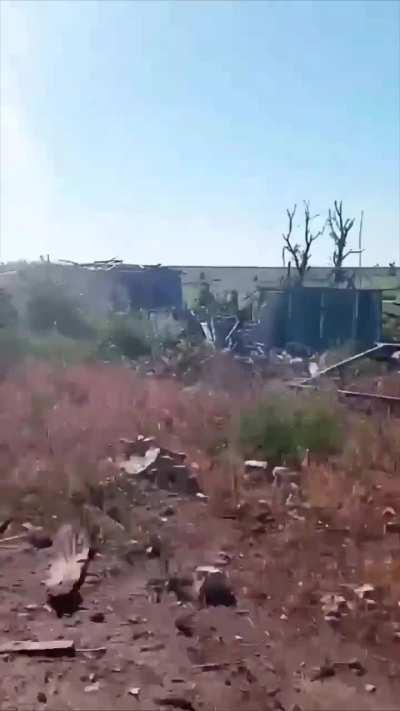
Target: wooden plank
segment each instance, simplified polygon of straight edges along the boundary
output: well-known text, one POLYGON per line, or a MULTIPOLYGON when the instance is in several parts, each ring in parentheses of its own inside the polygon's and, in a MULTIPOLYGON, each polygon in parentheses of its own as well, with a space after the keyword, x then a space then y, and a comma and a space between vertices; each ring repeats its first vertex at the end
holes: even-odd
POLYGON ((29 641, 11 641, 0 645, 0 655, 9 654, 22 654, 32 656, 73 656, 75 653, 75 643, 71 640, 56 640, 52 641, 41 641, 37 642, 29 641))
POLYGON ((368 399, 374 399, 382 401, 400 403, 400 397, 376 393, 367 393, 363 392, 346 390, 338 389, 337 392, 339 395, 343 395, 347 397, 356 397, 368 399))

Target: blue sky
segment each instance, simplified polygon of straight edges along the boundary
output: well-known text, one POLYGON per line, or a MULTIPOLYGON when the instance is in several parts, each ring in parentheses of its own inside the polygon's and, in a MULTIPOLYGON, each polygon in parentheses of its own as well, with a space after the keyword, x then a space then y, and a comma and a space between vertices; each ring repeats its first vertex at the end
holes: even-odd
MULTIPOLYGON (((325 216, 334 199, 342 199, 346 214, 353 217, 365 212, 363 263, 367 264, 399 262, 400 156, 400 3, 381 0, 291 2, 147 1, 2 1, 1 6, 1 259, 32 258, 49 253, 51 257, 81 260, 114 257, 141 263, 261 265, 281 264, 282 232, 286 228, 285 208, 309 199, 312 210, 325 216)), ((326 235, 315 244, 312 263, 330 264, 331 242, 326 235)))

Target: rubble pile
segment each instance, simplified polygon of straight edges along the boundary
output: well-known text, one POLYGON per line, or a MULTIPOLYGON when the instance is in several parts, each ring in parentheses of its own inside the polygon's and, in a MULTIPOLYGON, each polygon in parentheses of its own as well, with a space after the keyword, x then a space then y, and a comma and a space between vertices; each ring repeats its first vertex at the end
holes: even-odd
POLYGON ((159 488, 187 495, 195 495, 200 492, 200 487, 196 476, 185 462, 186 454, 182 452, 174 452, 156 445, 155 438, 139 435, 135 440, 121 440, 122 453, 117 460, 117 464, 122 472, 130 476, 137 476, 145 479, 159 488))

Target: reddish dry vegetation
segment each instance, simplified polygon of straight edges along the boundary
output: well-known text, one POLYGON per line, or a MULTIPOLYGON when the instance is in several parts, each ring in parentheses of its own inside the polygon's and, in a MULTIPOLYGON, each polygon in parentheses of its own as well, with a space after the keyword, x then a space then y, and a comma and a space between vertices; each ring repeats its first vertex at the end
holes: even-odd
POLYGON ((289 502, 285 492, 270 485, 269 474, 245 474, 239 451, 236 420, 240 410, 261 396, 259 384, 220 392, 198 387, 185 389, 171 379, 141 378, 127 369, 98 366, 55 369, 37 365, 9 375, 0 385, 0 441, 1 523, 13 519, 0 535, 0 641, 70 639, 83 651, 71 659, 41 659, 1 654, 0 708, 79 709, 83 708, 154 709, 178 708, 211 711, 239 708, 249 711, 363 709, 397 709, 400 696, 400 542, 395 523, 400 515, 398 420, 367 419, 348 414, 346 446, 342 455, 302 467, 300 487, 289 502), (98 551, 82 589, 83 606, 71 616, 58 618, 47 602, 42 582, 52 556, 52 548, 39 549, 20 536, 25 522, 43 526, 51 537, 61 524, 77 519, 97 528, 98 551), (139 434, 155 436, 159 445, 184 452, 208 500, 162 491, 147 482, 120 475, 116 462, 121 438, 133 439, 139 434), (164 586, 157 599, 150 592, 155 583, 191 575, 198 564, 223 565, 237 599, 236 607, 199 607, 195 598, 183 604, 164 586), (147 554, 158 547, 158 558, 147 554))

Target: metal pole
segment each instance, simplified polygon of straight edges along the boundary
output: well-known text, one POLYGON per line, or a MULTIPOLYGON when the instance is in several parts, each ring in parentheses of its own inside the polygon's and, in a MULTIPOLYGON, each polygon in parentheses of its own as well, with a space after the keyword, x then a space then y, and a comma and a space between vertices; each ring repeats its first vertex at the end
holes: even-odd
POLYGON ((362 209, 361 213, 359 231, 358 249, 359 251, 359 285, 361 289, 362 283, 362 276, 361 272, 362 264, 362 236, 363 220, 364 212, 362 209))

